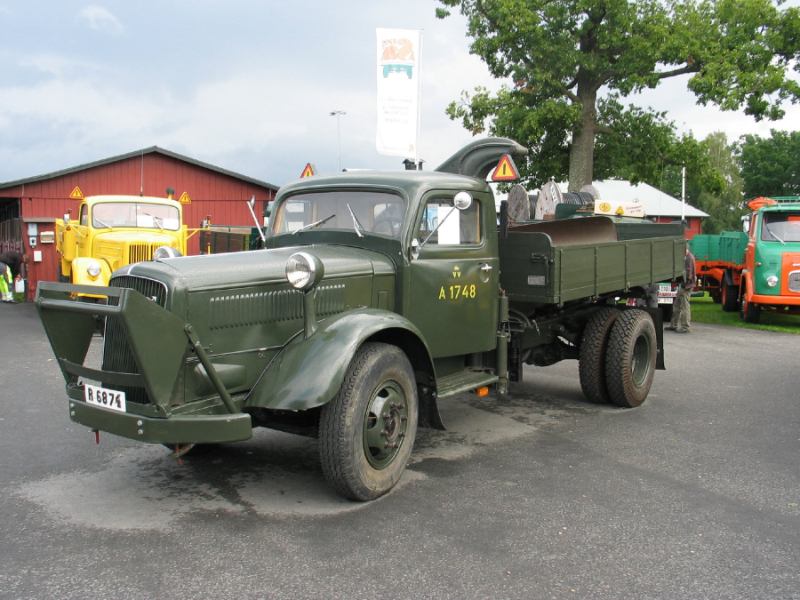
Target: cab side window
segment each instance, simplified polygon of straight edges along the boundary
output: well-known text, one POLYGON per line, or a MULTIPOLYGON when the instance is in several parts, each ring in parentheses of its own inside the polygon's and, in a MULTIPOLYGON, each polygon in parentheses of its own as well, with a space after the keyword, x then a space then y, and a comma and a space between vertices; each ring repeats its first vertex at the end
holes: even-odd
POLYGON ((79 222, 81 226, 88 226, 88 209, 86 204, 82 204, 80 208, 79 218, 79 222))
POLYGON ((475 245, 481 243, 483 234, 480 219, 480 202, 475 199, 469 208, 463 211, 454 208, 453 197, 433 197, 426 203, 416 236, 422 243, 427 239, 426 245, 450 246, 457 245, 475 245))

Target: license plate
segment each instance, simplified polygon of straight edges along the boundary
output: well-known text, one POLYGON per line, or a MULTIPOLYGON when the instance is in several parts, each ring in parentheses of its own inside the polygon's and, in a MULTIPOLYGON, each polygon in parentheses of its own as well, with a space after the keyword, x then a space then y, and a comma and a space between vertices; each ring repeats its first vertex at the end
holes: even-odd
POLYGON ((659 288, 659 295, 662 297, 666 296, 669 297, 677 297, 677 289, 673 289, 670 284, 662 284, 659 288))
POLYGON ((658 303, 661 304, 673 304, 674 302, 674 298, 668 297, 669 298, 665 298, 661 297, 663 298, 659 298, 658 303))
POLYGON ((126 400, 125 393, 117 390, 111 390, 96 386, 84 384, 84 393, 86 402, 92 404, 113 410, 122 412, 126 412, 126 400))

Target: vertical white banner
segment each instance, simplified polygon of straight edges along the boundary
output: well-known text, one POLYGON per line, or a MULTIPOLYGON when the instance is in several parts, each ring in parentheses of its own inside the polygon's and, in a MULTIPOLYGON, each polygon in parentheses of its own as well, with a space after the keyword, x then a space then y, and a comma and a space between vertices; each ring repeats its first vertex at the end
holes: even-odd
POLYGON ((419 159, 420 98, 421 86, 420 71, 422 44, 422 31, 377 28, 377 122, 376 149, 380 154, 419 159))

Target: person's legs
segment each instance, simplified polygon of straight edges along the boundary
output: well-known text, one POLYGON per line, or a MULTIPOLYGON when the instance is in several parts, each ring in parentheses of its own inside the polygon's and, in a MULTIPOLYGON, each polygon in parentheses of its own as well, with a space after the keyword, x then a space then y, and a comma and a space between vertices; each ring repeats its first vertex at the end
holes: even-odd
POLYGON ((681 328, 686 331, 690 331, 691 325, 691 306, 690 302, 691 294, 691 290, 681 290, 684 294, 683 300, 683 304, 681 312, 681 328))
POLYGON ((677 295, 673 301, 673 308, 671 320, 670 324, 669 329, 674 330, 678 328, 679 321, 681 313, 681 288, 679 288, 677 295))
POLYGON ((691 295, 691 290, 686 290, 679 288, 674 307, 671 327, 679 331, 689 331, 690 327, 690 304, 689 300, 691 295))

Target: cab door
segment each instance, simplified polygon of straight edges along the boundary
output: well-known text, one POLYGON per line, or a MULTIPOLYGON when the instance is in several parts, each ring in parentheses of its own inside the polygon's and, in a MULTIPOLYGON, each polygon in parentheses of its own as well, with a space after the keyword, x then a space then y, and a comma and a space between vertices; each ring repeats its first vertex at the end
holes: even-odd
POLYGON ((490 194, 474 194, 471 206, 463 211, 454 207, 455 191, 428 193, 420 205, 411 237, 419 242, 418 256, 410 260, 407 292, 405 296, 405 314, 423 333, 434 358, 475 353, 494 349, 496 345, 498 281, 499 263, 495 222, 487 223, 487 214, 494 216, 494 202, 490 194))

